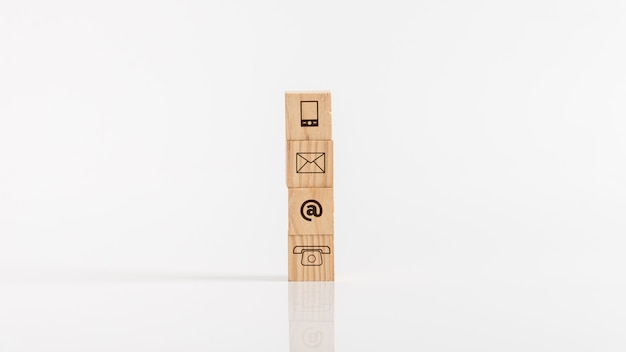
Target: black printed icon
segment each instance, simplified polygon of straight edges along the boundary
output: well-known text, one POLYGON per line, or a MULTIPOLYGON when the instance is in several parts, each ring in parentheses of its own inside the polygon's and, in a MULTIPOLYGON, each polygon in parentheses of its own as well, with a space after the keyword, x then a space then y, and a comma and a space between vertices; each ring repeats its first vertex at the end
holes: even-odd
POLYGON ((318 101, 301 101, 300 103, 301 127, 317 127, 319 123, 318 106, 318 101))
POLYGON ((323 254, 331 254, 331 250, 329 246, 295 246, 293 250, 293 254, 302 254, 301 261, 302 266, 319 266, 323 265, 323 254))
POLYGON ((317 152, 304 152, 300 153, 296 153, 296 173, 325 173, 325 153, 317 152))
POLYGON ((304 202, 301 206, 300 213, 302 217, 307 221, 311 221, 313 219, 310 217, 321 217, 323 210, 321 204, 317 201, 313 199, 309 199, 304 202), (306 206, 306 211, 304 210, 306 206))

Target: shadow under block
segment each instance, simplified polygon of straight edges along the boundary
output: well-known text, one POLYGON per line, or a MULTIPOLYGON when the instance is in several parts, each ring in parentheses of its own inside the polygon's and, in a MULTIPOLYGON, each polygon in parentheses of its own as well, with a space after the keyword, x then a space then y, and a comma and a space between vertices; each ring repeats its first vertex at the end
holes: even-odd
POLYGON ((321 91, 319 92, 285 92, 285 101, 286 131, 286 140, 332 140, 332 127, 331 96, 329 91, 321 91))
POLYGON ((332 235, 321 235, 299 236, 288 236, 288 277, 289 281, 334 281, 334 239, 332 235))
POLYGON ((292 188, 288 190, 288 210, 289 214, 288 235, 330 235, 334 234, 334 200, 332 188, 292 188))
POLYGON ((333 141, 287 141, 287 188, 329 188, 333 187, 333 141))

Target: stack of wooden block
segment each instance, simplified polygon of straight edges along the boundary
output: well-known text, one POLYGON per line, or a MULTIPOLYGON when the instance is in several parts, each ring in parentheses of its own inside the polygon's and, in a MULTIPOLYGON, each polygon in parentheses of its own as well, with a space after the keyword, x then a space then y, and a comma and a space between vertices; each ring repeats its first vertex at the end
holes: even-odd
POLYGON ((288 233, 288 257, 288 276, 290 281, 334 281, 334 204, 333 181, 333 153, 331 103, 331 92, 285 92, 286 120, 288 209, 289 214, 288 233))

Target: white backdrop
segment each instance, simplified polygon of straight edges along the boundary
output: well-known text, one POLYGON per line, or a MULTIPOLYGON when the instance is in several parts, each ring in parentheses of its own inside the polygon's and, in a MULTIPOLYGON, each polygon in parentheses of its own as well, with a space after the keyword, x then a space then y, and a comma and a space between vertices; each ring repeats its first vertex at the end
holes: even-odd
MULTIPOLYGON (((300 330, 318 326, 330 350, 347 351, 419 350, 438 351, 623 351, 626 316, 626 238, 626 4, 621 1, 194 1, 0 1, 0 351, 284 351, 299 352, 300 330), (332 90, 335 150, 336 285, 314 289, 311 302, 327 302, 336 322, 288 321, 287 272, 287 189, 285 183, 284 94, 285 90, 332 90)), ((307 286, 291 284, 288 296, 306 298, 307 286)))
POLYGON ((528 284, 540 288, 559 283, 600 288, 594 302, 625 294, 626 174, 626 5, 621 1, 391 1, 379 2, 293 1, 100 1, 4 1, 0 3, 0 273, 15 280, 30 275, 45 277, 49 272, 128 273, 286 278, 287 200, 285 174, 284 90, 332 90, 335 147, 336 271, 338 282, 457 280, 528 284))

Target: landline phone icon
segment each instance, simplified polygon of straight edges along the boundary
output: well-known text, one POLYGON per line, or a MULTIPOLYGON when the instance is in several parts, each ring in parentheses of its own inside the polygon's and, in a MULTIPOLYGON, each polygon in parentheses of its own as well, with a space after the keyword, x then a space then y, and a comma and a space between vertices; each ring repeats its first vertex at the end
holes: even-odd
POLYGON ((323 254, 331 254, 331 250, 329 246, 295 246, 293 250, 293 254, 302 254, 301 261, 302 266, 321 266, 323 263, 323 254))

